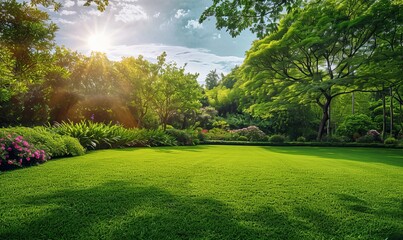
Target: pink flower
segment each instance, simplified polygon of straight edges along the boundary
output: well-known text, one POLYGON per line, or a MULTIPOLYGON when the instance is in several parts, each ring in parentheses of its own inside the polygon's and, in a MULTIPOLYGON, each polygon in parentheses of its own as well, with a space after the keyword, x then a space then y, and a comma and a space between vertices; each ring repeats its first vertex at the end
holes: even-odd
POLYGON ((27 141, 23 141, 23 146, 28 147, 29 147, 29 143, 27 141))
POLYGON ((30 157, 27 157, 26 160, 29 161, 30 161, 30 157))
POLYGON ((12 151, 12 148, 10 147, 7 148, 8 151, 12 151))
POLYGON ((13 161, 12 160, 8 160, 7 164, 8 163, 10 165, 14 164, 13 163, 13 161))
POLYGON ((20 158, 19 163, 22 164, 22 159, 21 160, 20 158))

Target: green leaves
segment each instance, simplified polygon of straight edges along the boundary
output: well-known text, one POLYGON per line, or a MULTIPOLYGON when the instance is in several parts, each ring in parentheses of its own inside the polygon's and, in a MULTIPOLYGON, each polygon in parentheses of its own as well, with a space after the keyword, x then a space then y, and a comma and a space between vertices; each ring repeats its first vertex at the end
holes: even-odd
POLYGON ((277 24, 285 8, 288 13, 294 8, 300 6, 302 0, 223 0, 214 0, 213 4, 203 12, 199 20, 201 22, 205 21, 208 18, 213 16, 217 19, 216 26, 218 30, 224 28, 234 37, 238 36, 242 31, 249 28, 254 33, 256 33, 259 38, 262 38, 271 32, 277 29, 277 24))

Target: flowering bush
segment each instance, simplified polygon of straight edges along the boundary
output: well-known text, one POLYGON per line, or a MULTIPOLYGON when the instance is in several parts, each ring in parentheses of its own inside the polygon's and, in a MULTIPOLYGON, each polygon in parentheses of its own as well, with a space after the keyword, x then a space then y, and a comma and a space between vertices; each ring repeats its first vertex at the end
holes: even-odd
POLYGON ((267 138, 264 132, 259 129, 258 127, 254 126, 248 126, 250 127, 235 130, 229 131, 232 133, 237 134, 240 136, 245 136, 250 141, 263 141, 267 140, 267 138))
POLYGON ((17 167, 28 166, 44 162, 48 159, 48 157, 44 150, 37 149, 32 145, 25 141, 23 137, 19 135, 14 136, 8 133, 8 135, 0 139, 0 170, 6 170, 11 169, 17 167))

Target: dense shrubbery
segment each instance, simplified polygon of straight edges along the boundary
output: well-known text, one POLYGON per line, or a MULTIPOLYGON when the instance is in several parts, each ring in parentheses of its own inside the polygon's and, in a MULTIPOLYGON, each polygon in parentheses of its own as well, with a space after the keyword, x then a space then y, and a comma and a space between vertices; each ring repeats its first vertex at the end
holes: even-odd
POLYGON ((198 135, 198 131, 188 130, 168 129, 167 128, 166 133, 169 135, 175 138, 177 145, 195 145, 199 143, 198 135))
POLYGON ((348 116, 338 128, 337 130, 337 134, 341 136, 345 136, 351 139, 351 140, 355 140, 362 136, 366 135, 368 131, 369 130, 374 128, 371 118, 366 115, 362 114, 357 114, 359 115, 354 115, 348 116))
POLYGON ((273 136, 269 137, 269 142, 274 143, 284 143, 285 141, 285 137, 281 135, 271 135, 273 136))
POLYGON ((206 139, 209 140, 224 140, 228 141, 232 140, 236 140, 239 135, 235 134, 223 129, 218 128, 214 128, 204 133, 206 139))
POLYGON ((90 121, 82 121, 78 123, 63 122, 52 127, 52 129, 60 134, 68 135, 77 138, 84 147, 88 149, 96 149, 115 148, 137 146, 163 146, 186 145, 192 145, 197 143, 197 134, 190 131, 171 129, 164 131, 160 129, 155 130, 139 129, 128 129, 118 125, 101 123, 97 123, 90 121))
POLYGON ((384 140, 384 144, 391 145, 396 145, 400 142, 393 137, 390 137, 384 140))
POLYGON ((34 145, 36 148, 44 150, 50 157, 54 158, 55 157, 71 156, 84 155, 84 150, 78 141, 78 140, 69 136, 63 136, 51 131, 52 130, 44 127, 36 127, 32 128, 24 127, 13 127, 11 128, 4 128, 0 130, 0 137, 4 137, 10 134, 17 134, 24 137, 26 141, 34 145))

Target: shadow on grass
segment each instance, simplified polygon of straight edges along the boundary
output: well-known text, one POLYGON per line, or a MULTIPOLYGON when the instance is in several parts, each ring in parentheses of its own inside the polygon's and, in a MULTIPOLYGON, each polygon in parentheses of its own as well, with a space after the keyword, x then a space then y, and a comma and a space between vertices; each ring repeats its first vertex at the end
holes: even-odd
POLYGON ((333 159, 340 160, 347 160, 364 162, 373 163, 379 163, 391 165, 401 167, 403 167, 403 149, 381 149, 361 148, 325 147, 262 147, 263 149, 277 153, 287 154, 292 155, 300 155, 317 157, 333 159))
MULTIPOLYGON (((232 211, 228 206, 219 201, 208 198, 194 198, 186 196, 175 196, 166 191, 153 187, 137 187, 118 181, 87 189, 59 191, 52 194, 29 198, 20 203, 26 213, 11 221, 7 221, 6 226, 0 227, 0 239, 253 239, 266 238, 272 233, 244 227, 236 220, 232 211)), ((274 217, 280 219, 282 226, 288 226, 287 219, 278 214, 274 217)), ((298 239, 295 235, 289 234, 290 239, 298 239)))

